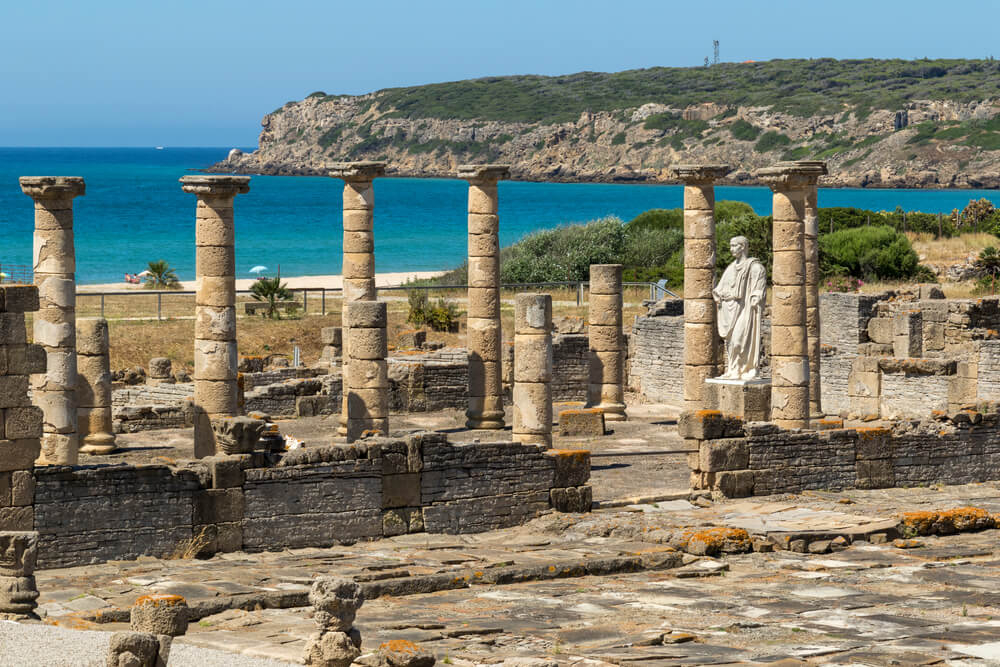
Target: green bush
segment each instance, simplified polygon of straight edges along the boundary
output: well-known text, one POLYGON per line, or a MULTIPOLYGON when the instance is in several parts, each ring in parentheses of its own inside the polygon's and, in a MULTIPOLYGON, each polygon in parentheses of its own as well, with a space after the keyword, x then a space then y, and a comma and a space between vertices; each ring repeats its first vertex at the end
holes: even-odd
POLYGON ((652 229, 660 230, 677 229, 683 229, 683 209, 679 208, 673 209, 651 209, 640 214, 630 221, 626 226, 627 230, 652 229))
POLYGON ((463 313, 454 303, 443 299, 438 299, 432 306, 425 291, 408 291, 409 312, 406 321, 418 327, 427 326, 436 331, 457 332, 459 325, 459 321, 463 313))
POLYGON ((769 131, 760 136, 755 146, 755 151, 762 153, 772 151, 781 148, 790 144, 791 140, 787 135, 774 131, 769 131))
POLYGON ((757 139, 761 132, 759 128, 742 119, 738 119, 730 125, 730 131, 733 137, 739 140, 749 141, 753 141, 757 139))
POLYGON ((617 263, 622 254, 625 243, 625 234, 622 221, 614 216, 585 224, 569 225, 532 233, 501 252, 501 280, 505 283, 516 283, 558 281, 580 281, 589 279, 589 268, 591 264, 617 263))
POLYGON ((919 260, 905 235, 888 226, 875 226, 841 230, 820 237, 819 242, 821 272, 825 275, 845 275, 873 279, 908 279, 916 273, 919 260))
POLYGON ((625 143, 626 139, 625 132, 619 132, 612 137, 611 141, 611 145, 620 145, 625 143))

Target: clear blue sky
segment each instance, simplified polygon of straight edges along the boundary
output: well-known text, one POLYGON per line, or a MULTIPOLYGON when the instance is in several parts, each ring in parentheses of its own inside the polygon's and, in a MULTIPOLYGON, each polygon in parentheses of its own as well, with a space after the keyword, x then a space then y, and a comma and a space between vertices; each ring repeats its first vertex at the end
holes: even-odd
POLYGON ((435 0, 317 1, 145 0, 36 1, 0 0, 0 146, 254 146, 263 114, 319 89, 331 93, 362 93, 382 88, 494 75, 530 73, 551 75, 587 70, 608 71, 655 66, 694 66, 711 53, 712 39, 720 39, 722 61, 782 58, 1000 57, 996 36, 1000 7, 996 0, 909 1, 905 2, 782 0, 651 0, 604 1, 580 0, 435 0))

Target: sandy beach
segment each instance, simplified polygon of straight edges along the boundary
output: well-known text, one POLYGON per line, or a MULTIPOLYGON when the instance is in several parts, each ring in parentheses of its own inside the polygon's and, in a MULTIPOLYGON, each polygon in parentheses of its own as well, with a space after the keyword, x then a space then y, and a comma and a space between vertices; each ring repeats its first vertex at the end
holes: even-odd
MULTIPOLYGON (((342 285, 342 275, 322 275, 320 276, 282 276, 282 281, 291 289, 340 289, 342 285)), ((416 272, 403 272, 381 273, 375 274, 376 286, 396 286, 401 285, 410 280, 431 278, 441 275, 443 271, 420 271, 416 272)), ((140 291, 144 290, 143 285, 128 284, 123 281, 116 283, 105 283, 99 284, 77 285, 78 292, 140 291)), ((236 290, 249 290, 256 278, 236 279, 236 290)), ((195 291, 195 281, 181 281, 182 291, 195 291)))

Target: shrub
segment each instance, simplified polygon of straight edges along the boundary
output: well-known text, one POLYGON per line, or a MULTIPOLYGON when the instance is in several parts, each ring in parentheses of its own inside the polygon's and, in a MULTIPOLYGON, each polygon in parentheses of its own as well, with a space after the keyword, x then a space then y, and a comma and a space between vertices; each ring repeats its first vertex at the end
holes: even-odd
POLYGON ((874 226, 839 231, 820 237, 820 265, 824 275, 841 275, 858 276, 868 279, 904 279, 912 277, 917 272, 918 258, 905 235, 888 226, 874 226))
POLYGON ((626 226, 628 233, 633 230, 648 229, 662 230, 675 229, 683 229, 683 209, 677 208, 673 209, 651 209, 640 214, 631 220, 626 226))
MULTIPOLYGON (((270 278, 260 278, 251 285, 250 291, 253 299, 267 304, 267 308, 262 313, 263 318, 280 319, 280 314, 276 304, 292 300, 292 294, 285 284, 281 283, 280 277, 270 278)), ((289 314, 293 315, 295 311, 290 309, 289 314)))
POLYGON ((755 151, 762 153, 769 152, 781 148, 790 144, 791 140, 787 135, 774 131, 769 131, 760 136, 755 146, 755 151))
POLYGON ((611 145, 621 145, 625 143, 626 137, 625 132, 619 132, 612 137, 611 141, 611 145))
POLYGON ((417 327, 425 326, 427 320, 427 316, 429 309, 429 300, 425 290, 414 290, 407 293, 409 312, 406 321, 417 327))
POLYGON ((144 287, 148 289, 180 289, 181 285, 174 269, 170 267, 167 261, 162 260, 150 261, 148 264, 144 287))
POLYGON ((426 322, 429 327, 435 331, 457 332, 459 327, 459 321, 463 313, 457 307, 455 303, 442 299, 438 299, 435 304, 431 307, 426 316, 426 322))
POLYGON ((739 119, 730 124, 730 132, 735 139, 746 141, 753 141, 757 139, 761 132, 759 128, 744 120, 739 119))
POLYGON ((625 245, 625 234, 623 224, 618 218, 610 217, 585 224, 569 225, 533 233, 501 251, 501 280, 505 283, 588 280, 590 264, 618 263, 625 245))

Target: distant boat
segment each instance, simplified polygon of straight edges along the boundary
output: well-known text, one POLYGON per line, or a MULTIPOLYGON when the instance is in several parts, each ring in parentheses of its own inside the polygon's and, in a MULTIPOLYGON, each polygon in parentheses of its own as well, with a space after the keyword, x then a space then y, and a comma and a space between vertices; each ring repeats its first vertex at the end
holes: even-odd
POLYGON ((155 149, 158 150, 162 150, 165 148, 162 146, 156 146, 155 149))

